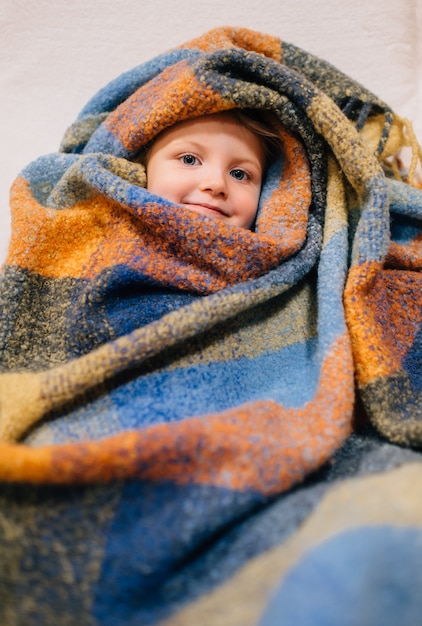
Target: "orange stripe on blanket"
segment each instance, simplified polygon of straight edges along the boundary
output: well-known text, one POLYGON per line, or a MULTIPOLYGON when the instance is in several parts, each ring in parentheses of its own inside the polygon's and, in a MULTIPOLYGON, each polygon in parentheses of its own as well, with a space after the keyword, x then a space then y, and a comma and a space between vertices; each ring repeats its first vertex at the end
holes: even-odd
POLYGON ((325 462, 351 432, 354 397, 353 390, 353 369, 348 336, 342 336, 332 348, 323 363, 320 382, 315 397, 302 407, 287 409, 271 401, 254 402, 220 413, 151 427, 144 430, 127 432, 109 439, 83 444, 71 444, 33 448, 22 445, 0 444, 0 480, 21 481, 37 483, 90 483, 135 478, 147 481, 172 481, 178 484, 205 484, 242 491, 253 490, 270 496, 288 488, 325 462))
POLYGON ((385 260, 386 265, 397 269, 422 270, 422 234, 419 234, 413 241, 407 242, 405 246, 391 241, 388 253, 385 260))
POLYGON ((188 49, 195 48, 206 52, 210 52, 221 49, 234 47, 238 47, 248 51, 252 51, 263 54, 279 62, 281 61, 281 43, 280 38, 268 35, 245 28, 220 27, 210 30, 202 36, 191 40, 175 49, 188 49))
POLYGON ((175 277, 180 276, 180 288, 193 289, 200 293, 211 293, 235 283, 257 277, 274 268, 288 255, 297 249, 303 229, 299 229, 299 237, 285 237, 285 242, 270 236, 261 236, 245 229, 238 229, 223 223, 209 222, 185 209, 180 208, 175 212, 147 201, 138 215, 129 208, 100 194, 75 204, 69 208, 57 210, 42 206, 33 198, 29 183, 20 178, 15 181, 12 191, 13 221, 11 245, 6 263, 51 278, 94 278, 102 271, 119 263, 150 276, 164 284, 173 284, 175 277), (204 259, 197 265, 191 262, 194 246, 201 247, 204 259), (190 239, 180 238, 180 231, 185 225, 190 239))
MULTIPOLYGON (((47 278, 93 278, 105 269, 120 263, 138 270, 140 250, 144 253, 142 270, 149 270, 154 278, 163 279, 168 274, 174 278, 178 271, 183 273, 190 286, 195 285, 199 291, 206 291, 203 274, 200 268, 186 264, 169 266, 169 254, 164 250, 175 245, 169 233, 163 239, 163 251, 158 251, 154 239, 155 232, 150 233, 131 212, 121 205, 101 195, 78 203, 67 209, 56 210, 44 207, 33 198, 29 184, 24 179, 16 179, 12 190, 13 222, 12 235, 7 264, 36 273, 47 278)), ((276 266, 279 256, 274 246, 268 262, 269 267, 276 266)), ((214 291, 226 287, 229 281, 215 277, 214 291)), ((226 259, 232 257, 233 266, 237 264, 239 256, 234 257, 234 249, 227 247, 226 259)), ((239 263, 239 273, 232 280, 248 277, 248 271, 239 263)), ((247 231, 239 235, 248 235, 247 231)), ((244 257, 243 264, 248 261, 244 257)))
POLYGON ((293 253, 301 247, 305 241, 310 205, 312 198, 310 166, 306 154, 305 148, 295 135, 289 132, 280 125, 279 132, 283 142, 284 151, 282 175, 276 188, 266 201, 257 220, 257 230, 268 236, 274 236, 283 238, 289 241, 291 247, 289 252, 293 253))
MULTIPOLYGON (((82 277, 91 258, 101 248, 109 243, 109 235, 117 225, 117 221, 114 216, 116 204, 101 196, 81 202, 67 209, 58 210, 47 208, 38 203, 32 195, 29 183, 19 177, 13 184, 11 192, 12 220, 12 236, 6 263, 52 278, 82 277)), ((124 230, 130 226, 129 214, 125 225, 120 214, 118 225, 124 239, 124 230)), ((110 260, 114 252, 110 251, 110 260)))
POLYGON ((187 119, 233 108, 234 104, 214 90, 203 80, 199 79, 189 66, 189 62, 184 60, 175 65, 165 69, 161 74, 139 89, 108 116, 105 122, 106 128, 119 140, 126 150, 133 152, 138 150, 158 133, 168 127, 187 119), (194 99, 190 94, 195 94, 194 99), (186 94, 185 98, 180 96, 186 94))
POLYGON ((345 290, 345 304, 346 320, 350 331, 355 360, 357 380, 363 385, 378 377, 391 375, 401 369, 401 361, 412 344, 422 322, 422 275, 409 271, 385 270, 381 263, 374 262, 351 267, 345 290))

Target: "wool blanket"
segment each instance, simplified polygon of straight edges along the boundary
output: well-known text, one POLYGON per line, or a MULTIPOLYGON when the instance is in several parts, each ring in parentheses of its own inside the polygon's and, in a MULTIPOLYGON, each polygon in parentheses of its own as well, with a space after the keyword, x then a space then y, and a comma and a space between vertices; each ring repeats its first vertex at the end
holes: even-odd
POLYGON ((0 624, 5 625, 222 625, 416 625, 421 615, 422 512, 420 490, 422 474, 421 337, 422 192, 417 183, 417 161, 422 155, 409 123, 368 90, 325 61, 279 38, 241 28, 214 29, 117 77, 92 97, 65 134, 59 150, 30 163, 18 176, 11 190, 12 235, 0 282, 0 624), (149 192, 139 154, 160 132, 179 121, 234 108, 262 109, 273 113, 284 148, 283 159, 271 166, 263 185, 254 229, 246 230, 195 213, 149 192), (411 154, 405 168, 402 149, 411 154))

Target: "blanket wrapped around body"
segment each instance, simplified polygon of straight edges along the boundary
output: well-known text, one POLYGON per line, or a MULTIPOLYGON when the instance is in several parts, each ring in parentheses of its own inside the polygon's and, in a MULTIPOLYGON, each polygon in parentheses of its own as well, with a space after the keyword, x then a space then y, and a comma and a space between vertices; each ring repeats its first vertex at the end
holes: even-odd
POLYGON ((38 158, 22 171, 11 189, 12 237, 0 284, 0 624, 167 625, 416 625, 421 613, 422 505, 421 324, 422 192, 415 180, 420 149, 409 125, 373 94, 322 60, 278 38, 240 28, 218 28, 125 73, 97 92, 66 132, 59 152, 38 158), (263 109, 275 116, 284 148, 283 160, 272 165, 263 184, 255 227, 249 231, 199 215, 149 192, 139 154, 160 132, 177 122, 234 108, 263 109), (413 149, 406 172, 398 156, 406 145, 413 149))

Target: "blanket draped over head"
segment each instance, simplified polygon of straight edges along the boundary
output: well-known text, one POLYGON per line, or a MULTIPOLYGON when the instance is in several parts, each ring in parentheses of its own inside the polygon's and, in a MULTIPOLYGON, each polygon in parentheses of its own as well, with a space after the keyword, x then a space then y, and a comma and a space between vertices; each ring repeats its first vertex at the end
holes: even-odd
POLYGON ((420 503, 422 426, 421 326, 422 192, 416 181, 420 150, 410 125, 373 94, 322 60, 274 37, 244 29, 218 28, 121 75, 95 94, 66 132, 59 152, 36 159, 19 174, 11 190, 12 236, 0 283, 0 624, 136 625, 153 623, 191 625, 417 624, 421 615, 422 508, 420 503), (273 113, 284 147, 283 160, 271 166, 264 182, 254 229, 246 230, 199 215, 147 191, 145 170, 137 157, 158 133, 176 122, 234 108, 262 109, 273 113), (405 146, 412 148, 407 169, 399 155, 405 146), (406 563, 406 572, 397 570, 396 563, 406 563))

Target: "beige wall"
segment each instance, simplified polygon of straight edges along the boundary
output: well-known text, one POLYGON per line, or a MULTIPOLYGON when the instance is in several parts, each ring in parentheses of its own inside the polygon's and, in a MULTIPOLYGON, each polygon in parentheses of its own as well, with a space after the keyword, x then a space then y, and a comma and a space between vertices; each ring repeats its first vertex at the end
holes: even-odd
POLYGON ((395 108, 398 113, 412 119, 420 140, 422 135, 422 0, 355 0, 351 3, 338 0, 153 0, 0 0, 0 262, 4 260, 10 231, 9 221, 8 192, 12 181, 21 168, 37 156, 57 150, 63 133, 85 103, 97 90, 120 73, 215 26, 227 25, 248 27, 278 36, 326 59, 365 85, 395 108))

